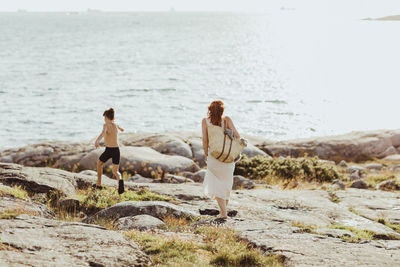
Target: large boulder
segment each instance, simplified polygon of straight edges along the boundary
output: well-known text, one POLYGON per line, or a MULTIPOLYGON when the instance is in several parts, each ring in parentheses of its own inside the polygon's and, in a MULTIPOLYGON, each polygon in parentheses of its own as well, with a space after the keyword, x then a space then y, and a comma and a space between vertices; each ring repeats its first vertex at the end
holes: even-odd
POLYGON ((172 155, 179 155, 191 159, 193 156, 192 151, 189 145, 183 139, 183 138, 173 133, 165 133, 161 134, 140 134, 142 135, 134 134, 127 134, 121 135, 120 140, 121 143, 126 146, 137 146, 150 147, 159 152, 163 154, 172 155))
MULTIPOLYGON (((126 171, 133 174, 139 174, 146 177, 159 177, 164 173, 178 173, 184 171, 189 171, 193 172, 198 170, 199 168, 192 160, 181 156, 174 156, 162 154, 149 147, 120 147, 121 154, 120 167, 120 171, 126 171)), ((95 169, 97 165, 97 160, 104 150, 100 148, 89 152, 80 162, 80 166, 85 169, 95 169)), ((112 161, 107 161, 106 166, 110 165, 112 161)))
POLYGON ((16 164, 0 163, 0 183, 8 185, 21 185, 26 190, 32 193, 48 193, 52 191, 56 191, 66 195, 74 194, 77 186, 77 184, 74 178, 74 174, 69 172, 57 169, 37 167, 39 168, 29 167, 25 167, 16 164))
POLYGON ((27 214, 36 216, 40 216, 46 218, 54 218, 54 213, 46 206, 42 204, 16 198, 10 197, 0 196, 0 214, 6 213, 27 214))
POLYGON ((250 143, 248 143, 248 145, 244 148, 242 153, 246 155, 247 157, 252 158, 250 157, 261 156, 267 156, 267 153, 266 153, 262 150, 255 146, 250 143))
POLYGON ((161 219, 168 216, 173 216, 179 218, 187 218, 198 215, 178 206, 170 203, 159 201, 129 201, 125 202, 121 202, 113 206, 98 212, 91 217, 87 218, 85 222, 94 222, 98 220, 115 220, 124 217, 146 214, 157 218, 161 219))
POLYGON ((385 191, 399 190, 400 188, 400 184, 394 179, 390 180, 387 180, 380 183, 376 186, 376 190, 377 189, 385 191))
POLYGON ((255 183, 254 182, 250 180, 245 178, 245 177, 239 175, 235 175, 233 178, 233 188, 234 190, 242 188, 247 189, 251 189, 255 187, 255 183))
POLYGON ((192 138, 188 140, 188 141, 192 150, 193 160, 201 167, 207 166, 206 165, 205 156, 203 147, 202 140, 201 138, 192 138))
POLYGON ((86 153, 94 149, 94 145, 87 142, 83 143, 65 142, 58 141, 56 142, 50 142, 34 144, 18 148, 8 149, 0 152, 0 162, 4 162, 15 163, 27 166, 43 167, 47 166, 58 167, 69 170, 74 168, 78 168, 77 164, 82 156, 86 153))
POLYGON ((144 214, 146 215, 139 215, 133 216, 123 217, 114 222, 114 227, 119 230, 124 230, 124 231, 136 229, 141 230, 148 230, 150 229, 164 227, 165 223, 159 219, 155 217, 148 215, 144 214))
POLYGON ((59 266, 147 266, 151 265, 151 261, 147 255, 141 251, 136 243, 128 239, 118 232, 108 230, 99 226, 73 222, 66 222, 35 217, 25 215, 21 215, 13 220, 0 220, 1 243, 5 246, 12 248, 8 250, 0 250, 0 266, 59 266))
POLYGON ((349 186, 352 188, 363 189, 367 189, 368 187, 368 185, 364 180, 360 179, 355 181, 349 186))
POLYGON ((275 156, 287 156, 298 157, 306 155, 313 156, 317 156, 323 159, 333 160, 337 162, 342 160, 351 161, 359 161, 374 158, 374 157, 383 158, 390 155, 395 154, 400 144, 400 130, 376 130, 378 131, 352 132, 347 134, 322 137, 315 137, 304 139, 300 139, 289 141, 283 141, 274 143, 266 142, 258 147, 260 148, 269 154, 275 156))

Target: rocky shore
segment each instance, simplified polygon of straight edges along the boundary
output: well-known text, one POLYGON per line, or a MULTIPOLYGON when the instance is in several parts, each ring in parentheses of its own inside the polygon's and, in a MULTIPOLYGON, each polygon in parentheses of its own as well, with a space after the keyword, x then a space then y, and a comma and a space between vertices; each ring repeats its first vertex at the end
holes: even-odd
MULTIPOLYGON (((58 266, 76 265, 81 266, 163 266, 176 261, 177 255, 169 258, 157 257, 166 248, 150 249, 148 241, 154 238, 191 247, 196 246, 207 256, 205 265, 241 265, 243 260, 233 261, 228 254, 244 254, 249 267, 267 263, 274 266, 396 266, 400 260, 400 181, 398 177, 400 169, 400 131, 383 131, 355 132, 344 135, 276 142, 248 136, 252 144, 244 151, 246 164, 238 164, 244 171, 245 177, 236 175, 230 204, 231 218, 222 226, 213 225, 212 214, 218 214, 216 203, 203 195, 201 183, 205 173, 205 165, 200 136, 193 133, 125 134, 121 136, 121 170, 124 174, 127 192, 120 196, 115 192, 116 181, 105 175, 103 181, 105 188, 101 191, 92 190, 91 185, 96 182, 95 163, 102 149, 95 149, 92 143, 49 142, 0 151, 0 266, 38 266, 53 262, 58 266), (245 244, 240 253, 226 253, 215 248, 209 250, 208 227, 234 230, 237 242, 245 244), (325 167, 338 178, 319 179, 325 167), (264 172, 248 163, 259 166, 272 166, 276 172, 264 172), (302 168, 315 168, 310 176, 302 176, 302 168), (304 157, 318 156, 305 165, 304 157), (171 218, 184 225, 177 226, 171 222, 171 218), (142 233, 148 235, 143 241, 138 238, 142 233), (284 176, 300 171, 297 176, 284 176), (277 179, 264 179, 267 174, 277 179), (280 164, 298 164, 294 167, 280 164), (290 170, 281 171, 289 166, 290 170)), ((201 256, 196 256, 189 261, 200 263, 201 256)), ((192 254, 197 250, 187 249, 192 254)))

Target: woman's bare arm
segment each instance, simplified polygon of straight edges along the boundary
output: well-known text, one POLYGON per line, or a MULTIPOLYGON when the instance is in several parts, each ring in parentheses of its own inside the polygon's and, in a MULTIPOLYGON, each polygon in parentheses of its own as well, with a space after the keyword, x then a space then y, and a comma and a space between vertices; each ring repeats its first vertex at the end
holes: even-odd
POLYGON ((240 139, 240 136, 233 123, 233 122, 230 117, 226 116, 225 115, 225 119, 227 123, 227 128, 231 129, 233 131, 235 138, 240 139))
POLYGON ((208 137, 207 124, 205 119, 203 119, 202 122, 202 138, 203 148, 205 156, 205 160, 207 160, 208 150, 208 137))

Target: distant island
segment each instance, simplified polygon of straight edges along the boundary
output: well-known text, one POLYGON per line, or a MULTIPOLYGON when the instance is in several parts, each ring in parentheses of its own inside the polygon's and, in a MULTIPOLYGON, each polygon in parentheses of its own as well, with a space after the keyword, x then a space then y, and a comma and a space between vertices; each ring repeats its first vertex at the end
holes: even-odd
POLYGON ((377 18, 367 18, 363 20, 378 20, 389 21, 393 21, 400 20, 400 15, 394 15, 392 16, 388 16, 377 18))

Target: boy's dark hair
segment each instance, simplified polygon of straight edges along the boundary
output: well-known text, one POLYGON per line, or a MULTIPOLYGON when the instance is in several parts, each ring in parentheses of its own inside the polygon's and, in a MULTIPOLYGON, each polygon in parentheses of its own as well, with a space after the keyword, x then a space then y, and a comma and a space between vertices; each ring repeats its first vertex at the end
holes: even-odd
POLYGON ((115 113, 113 108, 110 108, 104 111, 103 116, 104 116, 111 120, 114 120, 114 113, 115 113))

